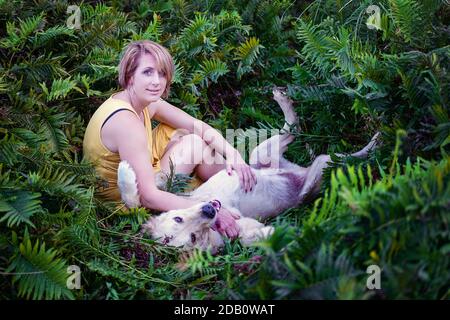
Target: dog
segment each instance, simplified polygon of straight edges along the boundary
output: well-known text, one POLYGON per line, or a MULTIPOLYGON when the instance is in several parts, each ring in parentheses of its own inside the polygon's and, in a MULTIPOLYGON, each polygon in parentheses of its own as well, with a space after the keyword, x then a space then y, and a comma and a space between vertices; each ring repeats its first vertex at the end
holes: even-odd
MULTIPOLYGON (((172 210, 150 218, 142 227, 142 232, 147 233, 162 244, 179 247, 188 250, 195 248, 202 250, 209 249, 214 252, 224 245, 224 241, 219 233, 212 229, 219 211, 222 206, 240 217, 236 222, 240 229, 239 236, 241 243, 246 246, 270 236, 275 229, 271 226, 266 226, 258 221, 273 217, 288 209, 312 200, 319 193, 323 170, 331 163, 331 157, 327 155, 319 155, 308 168, 302 167, 288 161, 282 156, 289 144, 294 140, 294 135, 290 132, 293 128, 298 130, 298 118, 293 106, 293 102, 276 87, 273 91, 274 99, 282 109, 285 119, 282 134, 276 135, 262 142, 252 151, 249 161, 253 171, 256 176, 257 182, 252 191, 245 193, 241 190, 238 176, 234 173, 230 176, 226 173, 225 169, 217 173, 192 192, 182 195, 200 203, 188 209, 172 210)), ((135 173, 131 167, 125 160, 119 164, 118 173, 118 183, 123 202, 129 207, 136 207, 140 205, 135 173)), ((371 140, 368 145, 350 156, 364 158, 377 144, 379 132, 371 140)), ((162 176, 158 175, 155 180, 159 188, 164 182, 162 176)))

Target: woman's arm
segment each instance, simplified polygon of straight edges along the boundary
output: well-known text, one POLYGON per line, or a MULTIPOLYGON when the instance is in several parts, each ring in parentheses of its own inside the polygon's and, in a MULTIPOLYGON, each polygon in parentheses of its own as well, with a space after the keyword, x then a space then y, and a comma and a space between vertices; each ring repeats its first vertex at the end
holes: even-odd
POLYGON ((110 119, 105 124, 101 132, 102 141, 108 141, 108 146, 112 146, 110 151, 119 153, 121 160, 126 160, 131 166, 135 172, 137 180, 139 193, 142 205, 150 209, 165 211, 188 208, 197 203, 158 189, 155 184, 155 179, 147 144, 146 133, 144 125, 130 112, 123 111, 117 113, 110 119))
POLYGON ((159 101, 151 104, 150 110, 151 108, 154 118, 157 120, 178 129, 184 129, 191 133, 197 134, 214 150, 223 156, 226 160, 227 165, 226 168, 229 175, 232 175, 231 170, 235 169, 240 177, 241 185, 245 191, 250 191, 256 182, 256 177, 237 150, 230 145, 220 133, 209 125, 200 120, 196 119, 180 109, 163 100, 159 101))
MULTIPOLYGON (((148 150, 145 127, 131 112, 118 112, 105 124, 101 132, 103 142, 107 141, 111 152, 119 152, 121 160, 126 160, 135 171, 141 203, 145 207, 160 211, 165 211, 189 208, 197 203, 156 188, 154 174, 148 150)), ((222 207, 219 212, 216 221, 218 222, 217 229, 220 233, 231 238, 237 237, 239 233, 239 229, 235 221, 236 217, 230 212, 226 208, 222 207)))

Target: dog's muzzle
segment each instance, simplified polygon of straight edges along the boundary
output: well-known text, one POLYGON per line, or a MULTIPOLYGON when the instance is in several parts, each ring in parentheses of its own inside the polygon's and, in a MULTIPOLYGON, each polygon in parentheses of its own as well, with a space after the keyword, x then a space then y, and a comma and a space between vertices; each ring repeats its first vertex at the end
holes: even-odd
POLYGON ((203 206, 202 206, 201 210, 203 215, 208 218, 212 220, 215 216, 217 212, 221 207, 221 204, 219 200, 213 200, 203 206))

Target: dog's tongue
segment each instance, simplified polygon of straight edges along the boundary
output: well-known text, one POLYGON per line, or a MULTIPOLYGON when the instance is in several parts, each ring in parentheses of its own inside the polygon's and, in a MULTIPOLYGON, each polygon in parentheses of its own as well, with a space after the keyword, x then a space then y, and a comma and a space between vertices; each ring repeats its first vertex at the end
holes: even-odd
POLYGON ((221 207, 221 202, 219 200, 215 199, 216 200, 211 201, 211 203, 216 210, 219 210, 221 207))

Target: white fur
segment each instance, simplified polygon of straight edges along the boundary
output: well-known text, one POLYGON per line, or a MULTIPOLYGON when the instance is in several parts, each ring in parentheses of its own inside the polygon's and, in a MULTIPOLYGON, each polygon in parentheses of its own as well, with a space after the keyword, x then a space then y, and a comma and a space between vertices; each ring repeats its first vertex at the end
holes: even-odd
POLYGON ((140 201, 138 192, 138 188, 136 180, 136 176, 134 171, 131 167, 127 161, 121 161, 118 168, 118 186, 121 193, 121 197, 123 201, 129 208, 136 207, 140 207, 140 201))
MULTIPOLYGON (((293 140, 293 136, 287 132, 273 137, 261 143, 250 155, 251 163, 256 163, 252 169, 256 176, 257 183, 251 192, 244 193, 241 188, 238 176, 234 171, 230 177, 224 169, 217 173, 192 192, 186 195, 189 199, 196 200, 199 204, 187 209, 179 210, 172 210, 151 218, 142 228, 160 242, 169 245, 190 249, 194 247, 204 249, 210 248, 215 251, 224 244, 219 233, 211 228, 216 219, 207 219, 202 215, 201 208, 205 203, 214 199, 220 200, 222 206, 242 217, 236 221, 240 230, 239 236, 242 244, 247 245, 269 236, 273 233, 273 227, 264 225, 256 220, 275 216, 286 209, 297 206, 301 203, 312 199, 319 192, 323 169, 332 161, 329 155, 318 156, 309 168, 304 168, 289 162, 283 158, 283 154, 287 147, 293 140), (183 218, 183 223, 176 222, 175 217, 183 218), (274 168, 274 162, 279 166, 274 168)), ((118 168, 118 183, 123 201, 130 207, 140 206, 135 174, 133 169, 123 160, 118 168)), ((287 125, 282 129, 287 130, 298 121, 290 100, 281 94, 278 90, 274 90, 274 97, 283 111, 287 125)), ((366 157, 369 151, 376 146, 377 133, 365 148, 351 155, 358 157, 366 157)), ((157 178, 158 185, 162 184, 161 177, 157 178)))

